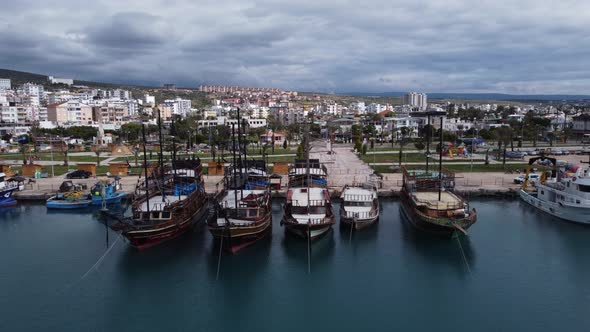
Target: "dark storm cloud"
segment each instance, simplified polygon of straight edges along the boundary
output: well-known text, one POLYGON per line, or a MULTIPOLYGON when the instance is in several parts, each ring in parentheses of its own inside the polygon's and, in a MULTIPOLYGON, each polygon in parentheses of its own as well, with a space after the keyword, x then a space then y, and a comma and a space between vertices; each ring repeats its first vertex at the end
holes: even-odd
POLYGON ((395 1, 265 1, 209 0, 195 1, 131 0, 124 3, 106 0, 84 3, 71 0, 58 0, 51 3, 27 0, 7 2, 0 13, 0 65, 5 67, 80 78, 110 81, 173 82, 194 87, 198 83, 277 86, 286 89, 332 91, 388 91, 411 90, 438 91, 486 91, 516 93, 586 93, 590 82, 590 16, 590 5, 584 1, 566 0, 558 3, 536 0, 490 1, 423 1, 419 0, 395 1))

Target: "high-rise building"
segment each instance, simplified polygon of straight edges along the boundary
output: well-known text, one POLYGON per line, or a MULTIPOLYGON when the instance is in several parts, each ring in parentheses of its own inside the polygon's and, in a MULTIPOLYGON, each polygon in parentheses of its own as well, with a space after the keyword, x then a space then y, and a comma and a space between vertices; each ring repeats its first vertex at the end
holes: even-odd
POLYGON ((413 92, 409 92, 402 97, 402 104, 404 105, 408 105, 412 108, 416 108, 419 110, 425 110, 427 107, 427 95, 424 93, 413 92))
POLYGON ((173 113, 173 114, 177 115, 181 115, 182 117, 186 117, 187 113, 191 112, 191 100, 183 99, 182 99, 178 97, 176 99, 166 100, 164 101, 164 105, 170 107, 172 107, 173 113))

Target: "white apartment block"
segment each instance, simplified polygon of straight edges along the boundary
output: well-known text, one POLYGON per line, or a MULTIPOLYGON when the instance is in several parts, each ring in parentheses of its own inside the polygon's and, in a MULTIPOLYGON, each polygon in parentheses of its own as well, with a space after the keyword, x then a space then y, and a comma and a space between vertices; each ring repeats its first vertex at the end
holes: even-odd
POLYGON ((11 81, 10 79, 0 78, 0 89, 4 89, 8 90, 11 89, 11 81))
POLYGON ((72 100, 56 104, 47 105, 47 115, 48 121, 51 121, 57 124, 62 124, 87 125, 93 123, 93 116, 92 107, 77 100, 72 100))
POLYGON ((45 93, 44 88, 42 85, 38 85, 31 83, 24 83, 17 91, 17 93, 21 96, 34 96, 38 97, 39 100, 44 100, 45 98, 45 93))
POLYGON ((0 107, 0 119, 2 122, 9 123, 18 123, 18 118, 19 116, 17 107, 13 106, 4 106, 0 107))
POLYGON ((51 84, 58 84, 73 85, 74 83, 73 79, 65 78, 58 78, 51 76, 49 76, 48 79, 51 84))
POLYGON ((152 96, 148 94, 145 94, 142 99, 143 105, 148 106, 155 106, 155 96, 152 96))
POLYGON ((187 114, 190 113, 191 107, 191 100, 183 99, 182 99, 178 97, 176 99, 170 100, 165 100, 164 103, 165 106, 172 107, 173 113, 173 114, 183 116, 181 117, 186 117, 187 114))
MULTIPOLYGON (((208 120, 198 120, 198 127, 202 129, 202 130, 211 127, 226 125, 226 126, 231 127, 233 123, 237 129, 237 119, 230 119, 226 117, 217 117, 219 118, 208 120)), ((251 128, 263 128, 267 126, 267 122, 266 119, 261 119, 245 118, 242 119, 247 119, 248 125, 251 128)))
POLYGON ((253 118, 265 119, 268 117, 269 113, 269 108, 267 107, 255 107, 250 110, 251 116, 253 118))
POLYGON ((411 106, 412 108, 416 108, 419 110, 425 110, 427 107, 427 95, 423 93, 413 92, 409 92, 402 97, 402 104, 411 106))
POLYGON ((386 110, 388 106, 375 103, 370 103, 366 108, 366 112, 370 114, 374 114, 379 113, 386 110))

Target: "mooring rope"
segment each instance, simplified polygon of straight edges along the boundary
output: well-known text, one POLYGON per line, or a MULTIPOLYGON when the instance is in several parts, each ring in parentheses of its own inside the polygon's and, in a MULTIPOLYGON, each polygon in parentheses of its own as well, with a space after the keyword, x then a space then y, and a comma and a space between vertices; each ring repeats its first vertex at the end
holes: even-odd
POLYGON ((459 245, 460 250, 465 264, 469 273, 470 275, 471 273, 470 267, 466 258, 466 256, 462 247, 462 245, 459 236, 456 237, 456 238, 459 245))

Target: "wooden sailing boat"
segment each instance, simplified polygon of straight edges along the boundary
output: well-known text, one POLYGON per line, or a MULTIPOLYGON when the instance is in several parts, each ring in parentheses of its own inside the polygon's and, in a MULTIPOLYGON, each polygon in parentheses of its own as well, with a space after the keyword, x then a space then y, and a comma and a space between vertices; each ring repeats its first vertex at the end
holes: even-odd
POLYGON ((214 238, 219 240, 225 249, 233 253, 258 241, 270 234, 272 227, 272 213, 270 187, 266 173, 255 171, 250 175, 251 167, 246 167, 247 163, 241 161, 242 149, 240 128, 238 123, 238 143, 236 148, 235 127, 232 123, 233 160, 232 164, 226 174, 222 191, 216 194, 213 218, 209 218, 208 225, 209 229, 214 238))
POLYGON ((303 161, 297 161, 289 173, 289 186, 287 194, 287 199, 284 210, 284 214, 281 224, 285 226, 287 231, 293 234, 304 238, 315 239, 328 232, 335 222, 335 218, 332 209, 329 191, 327 188, 327 174, 325 166, 319 164, 319 160, 310 160, 309 155, 310 148, 308 134, 304 136, 305 154, 305 168, 303 173, 303 161))
POLYGON ((366 183, 353 183, 353 185, 346 185, 343 190, 341 195, 340 216, 340 222, 345 225, 351 226, 358 230, 368 227, 378 221, 379 217, 380 207, 377 192, 377 188, 375 184, 371 182, 366 183))
MULTIPOLYGON (((159 164, 155 167, 148 167, 146 149, 145 127, 142 123, 142 131, 144 162, 144 180, 137 185, 136 196, 132 204, 132 217, 120 218, 118 223, 111 225, 112 229, 121 233, 133 247, 140 249, 148 248, 177 237, 188 231, 196 221, 205 217, 208 212, 208 200, 205 192, 202 174, 202 166, 199 158, 183 160, 176 160, 174 150, 171 168, 163 165, 161 122, 159 120, 160 144, 159 164)), ((176 140, 173 139, 173 147, 176 140)))
POLYGON ((467 229, 477 221, 477 214, 475 209, 470 210, 468 202, 458 194, 454 192, 455 175, 442 167, 442 136, 443 120, 441 116, 440 122, 441 133, 440 141, 441 147, 439 157, 439 167, 438 172, 430 171, 427 163, 426 170, 408 170, 404 165, 403 170, 403 185, 400 193, 401 199, 401 210, 403 215, 415 228, 429 233, 446 236, 457 234, 467 234, 467 229))

